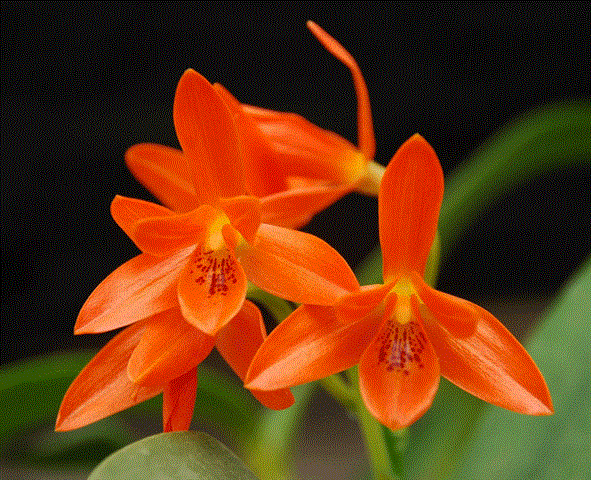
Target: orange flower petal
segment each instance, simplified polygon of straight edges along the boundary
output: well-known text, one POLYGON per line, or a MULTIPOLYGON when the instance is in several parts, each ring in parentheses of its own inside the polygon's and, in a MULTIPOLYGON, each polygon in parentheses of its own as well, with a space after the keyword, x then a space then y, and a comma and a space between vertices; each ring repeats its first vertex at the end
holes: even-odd
POLYGON ((261 223, 255 242, 239 253, 239 259, 250 281, 270 293, 293 302, 321 305, 332 305, 346 294, 359 288, 355 275, 342 257, 324 241, 312 235, 306 233, 261 223))
POLYGON ((138 221, 130 231, 130 236, 134 242, 143 252, 160 256, 168 256, 179 250, 205 241, 211 224, 223 216, 223 212, 209 205, 202 205, 196 209, 190 212, 165 216, 146 218, 138 221))
POLYGON ((256 354, 247 373, 246 387, 250 389, 267 390, 289 387, 313 381, 347 369, 357 364, 363 352, 376 333, 381 321, 381 314, 377 310, 362 318, 343 320, 337 316, 335 308, 305 305, 298 308, 271 332, 256 354))
POLYGON ((310 30, 328 51, 349 68, 353 77, 358 104, 358 126, 359 148, 364 154, 367 160, 373 159, 375 152, 375 141, 368 90, 360 69, 352 56, 332 37, 314 22, 308 21, 307 26, 310 30))
POLYGON ((274 225, 290 228, 299 228, 308 223, 315 214, 323 210, 354 189, 355 183, 335 186, 319 184, 315 186, 293 189, 270 195, 261 199, 262 222, 274 225))
POLYGON ((197 368, 195 367, 187 372, 183 375, 173 380, 166 385, 163 392, 163 432, 189 430, 194 410, 197 386, 197 368))
POLYGON ((135 227, 140 220, 153 217, 165 217, 174 215, 174 212, 165 207, 143 200, 116 195, 111 204, 111 215, 115 221, 134 242, 134 231, 135 227))
POLYGON ((238 313, 245 299, 247 284, 246 276, 242 268, 231 251, 225 248, 204 251, 202 247, 198 247, 190 258, 180 276, 178 284, 178 298, 184 318, 191 324, 207 334, 212 336, 238 313))
POLYGON ((194 368, 208 356, 214 346, 215 338, 205 334, 185 321, 178 308, 173 308, 149 318, 144 332, 128 363, 127 372, 131 381, 144 386, 163 386, 194 368))
POLYGON ((360 392, 369 411, 381 423, 393 430, 404 428, 416 421, 431 405, 439 384, 439 364, 433 348, 426 336, 415 307, 413 317, 405 324, 399 324, 391 311, 387 309, 381 326, 378 333, 362 355, 359 365, 360 392))
POLYGON ((237 135, 230 111, 208 81, 194 70, 187 69, 181 78, 178 85, 174 102, 174 122, 180 145, 189 163, 194 187, 200 203, 214 203, 217 198, 238 196, 245 193, 241 159, 237 135))
POLYGON ((261 204, 258 198, 250 196, 241 196, 228 199, 220 199, 218 203, 228 217, 233 227, 237 229, 244 238, 249 242, 253 241, 256 233, 261 222, 261 204))
POLYGON ((344 319, 348 318, 353 319, 360 318, 370 314, 384 299, 388 293, 392 289, 392 285, 388 284, 383 285, 379 284, 378 285, 362 286, 359 291, 354 292, 342 298, 335 306, 337 315, 344 319))
POLYGON ((446 316, 452 307, 448 306, 441 316, 438 308, 443 302, 427 304, 428 311, 423 307, 424 326, 439 358, 441 367, 441 374, 453 383, 477 397, 485 401, 516 412, 533 415, 547 415, 553 413, 553 406, 547 386, 538 368, 523 347, 493 315, 476 305, 463 300, 474 309, 473 322, 475 326, 471 334, 459 336, 455 334, 458 326, 446 316))
POLYGON ((59 410, 55 428, 59 431, 65 431, 75 429, 84 426, 140 403, 160 393, 163 386, 144 387, 133 383, 127 377, 127 363, 134 349, 138 343, 145 329, 145 321, 126 328, 107 343, 80 373, 73 382, 66 393, 59 410))
POLYGON ((165 205, 177 212, 187 212, 199 206, 198 200, 192 183, 190 170, 186 158, 180 150, 161 145, 145 143, 135 145, 129 148, 125 154, 126 163, 133 176, 138 180, 157 198, 165 205))
POLYGON ((395 154, 387 167, 381 183, 379 195, 379 230, 383 259, 383 272, 385 283, 389 282, 402 273, 414 270, 423 276, 428 255, 436 233, 438 219, 443 193, 443 174, 437 157, 431 146, 419 135, 415 134, 401 146, 395 154))
POLYGON ((363 154, 352 144, 337 134, 320 128, 297 114, 277 112, 247 105, 242 105, 243 110, 255 123, 267 138, 272 151, 273 159, 278 169, 274 174, 278 173, 283 176, 293 176, 332 181, 340 184, 353 182, 364 176, 367 171, 367 161, 363 154))
POLYGON ((413 286, 416 290, 419 297, 431 312, 437 312, 436 319, 449 333, 455 337, 465 338, 473 334, 476 328, 478 315, 474 305, 463 299, 436 290, 425 283, 421 277, 415 272, 411 272, 410 276, 413 286))
POLYGON ((118 268, 99 284, 86 301, 79 314, 74 329, 75 334, 104 332, 125 326, 152 315, 178 305, 176 286, 177 280, 194 248, 190 247, 164 259, 146 254, 140 254, 118 268))
MULTIPOLYGON (((240 378, 244 381, 250 362, 266 337, 266 331, 260 311, 253 303, 246 301, 238 313, 219 333, 216 339, 216 347, 225 360, 240 378)), ((252 391, 253 395, 266 407, 276 410, 287 408, 293 404, 295 400, 289 389, 285 388, 274 391, 252 391)))
POLYGON ((224 101, 232 113, 237 130, 245 164, 244 172, 247 185, 247 190, 250 194, 261 197, 287 189, 284 173, 275 162, 274 153, 270 145, 269 140, 257 126, 253 119, 244 112, 240 103, 229 91, 219 84, 214 84, 213 87, 224 101))

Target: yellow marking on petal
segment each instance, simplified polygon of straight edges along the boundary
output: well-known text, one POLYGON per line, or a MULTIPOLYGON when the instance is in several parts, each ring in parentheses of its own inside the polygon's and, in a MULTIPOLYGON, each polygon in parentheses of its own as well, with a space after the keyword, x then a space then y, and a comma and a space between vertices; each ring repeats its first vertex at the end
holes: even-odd
POLYGON ((214 251, 226 248, 226 246, 222 232, 224 225, 230 224, 230 221, 226 214, 221 211, 219 215, 208 227, 208 232, 206 235, 206 239, 203 245, 203 250, 207 251, 211 250, 214 251))

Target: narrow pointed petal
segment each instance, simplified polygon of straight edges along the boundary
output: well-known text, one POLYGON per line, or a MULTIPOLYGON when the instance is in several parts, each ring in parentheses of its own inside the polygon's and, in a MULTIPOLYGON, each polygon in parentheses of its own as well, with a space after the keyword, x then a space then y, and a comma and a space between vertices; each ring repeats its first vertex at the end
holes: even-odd
POLYGON ((157 198, 165 205, 171 209, 179 213, 191 211, 199 206, 198 200, 193 185, 187 159, 180 150, 161 145, 144 143, 135 145, 129 148, 125 154, 126 164, 136 179, 141 183, 157 198))
POLYGON ((465 300, 439 291, 427 285, 419 275, 415 272, 411 272, 410 276, 412 284, 421 300, 431 312, 437 312, 436 319, 449 333, 455 337, 464 338, 473 335, 477 325, 478 314, 473 304, 465 300))
POLYGON ((145 321, 126 328, 105 345, 80 373, 73 382, 66 393, 60 407, 56 423, 56 431, 66 431, 82 427, 142 402, 162 392, 163 386, 144 387, 133 383, 127 377, 127 363, 134 349, 142 336, 145 326, 145 321))
POLYGON ((119 267, 98 285, 86 301, 79 314, 74 329, 75 334, 104 332, 125 326, 151 316, 152 315, 178 305, 176 286, 178 278, 194 248, 190 247, 166 258, 155 257, 147 254, 140 254, 119 267))
MULTIPOLYGON (((266 331, 260 311, 253 303, 246 301, 238 313, 219 333, 216 339, 216 347, 224 359, 243 382, 249 366, 254 356, 266 337, 266 331)), ((287 408, 294 403, 294 398, 288 388, 272 391, 252 391, 253 395, 266 407, 276 410, 287 408)))
POLYGON ((237 229, 244 238, 249 242, 253 241, 256 233, 261 222, 261 203, 258 198, 250 196, 240 196, 227 199, 220 199, 219 205, 224 211, 230 220, 233 227, 237 229))
POLYGON ((270 195, 261 199, 262 222, 273 225, 296 229, 301 227, 308 223, 312 217, 332 204, 354 189, 355 183, 350 183, 336 186, 319 184, 315 186, 293 189, 270 195))
POLYGON ((439 364, 433 348, 426 336, 420 320, 416 315, 408 323, 399 324, 393 314, 387 309, 380 329, 363 354, 359 364, 360 392, 369 411, 381 423, 393 430, 404 428, 416 421, 431 405, 439 384, 439 364))
POLYGON ((379 230, 383 259, 383 272, 385 283, 404 272, 415 271, 423 276, 428 255, 436 233, 438 219, 443 193, 443 173, 434 150, 420 135, 416 134, 403 144, 395 154, 386 169, 381 183, 379 197, 379 230))
POLYGON ((336 251, 321 239, 306 233, 261 223, 255 242, 239 253, 239 259, 250 281, 268 292, 293 302, 320 305, 331 305, 349 292, 358 290, 359 286, 355 276, 346 262, 336 251))
POLYGON ((391 284, 362 286, 359 290, 348 295, 342 298, 335 306, 338 315, 344 319, 356 319, 364 317, 369 314, 380 305, 392 288, 391 284))
MULTIPOLYGON (((547 415, 553 413, 552 401, 546 384, 541 373, 524 348, 502 324, 491 314, 477 305, 462 301, 470 305, 474 312, 472 320, 474 326, 470 335, 457 335, 458 328, 457 321, 446 314, 454 307, 448 306, 440 312, 441 298, 433 302, 431 297, 425 296, 424 300, 426 307, 422 305, 422 314, 426 331, 440 360, 441 374, 454 384, 486 402, 520 413, 534 415, 547 415)), ((455 301, 452 296, 449 300, 450 304, 455 301)))
POLYGON ((193 368, 181 376, 168 383, 164 389, 163 394, 163 430, 164 432, 189 430, 194 411, 197 386, 197 368, 193 368))
POLYGON ((360 69, 351 55, 332 37, 314 22, 308 21, 307 26, 310 30, 328 51, 349 68, 353 77, 358 104, 358 126, 359 148, 364 154, 367 159, 373 159, 375 152, 375 139, 368 90, 360 69))
POLYGON ((119 226, 133 241, 135 227, 140 220, 153 217, 165 217, 174 215, 174 212, 165 207, 143 200, 116 195, 111 204, 110 208, 112 217, 119 226))
POLYGON ((242 267, 230 250, 223 248, 216 250, 208 250, 198 247, 190 258, 180 276, 178 284, 178 297, 184 319, 205 333, 212 336, 238 313, 244 301, 247 287, 247 279, 242 267))
POLYGON ((194 245, 203 243, 207 236, 210 226, 224 217, 223 212, 209 205, 202 205, 196 209, 186 213, 147 218, 137 221, 128 234, 142 252, 158 256, 166 256, 174 254, 178 250, 194 245))
POLYGON ((320 128, 297 114, 277 112, 247 105, 242 105, 244 112, 252 119, 267 138, 273 153, 273 158, 282 176, 293 176, 332 181, 340 184, 354 182, 363 177, 367 171, 367 159, 355 146, 337 134, 320 128))
POLYGON ((271 332, 256 354, 247 373, 246 387, 255 390, 268 390, 289 387, 313 381, 347 369, 357 364, 363 352, 376 333, 381 321, 381 311, 372 312, 363 318, 343 319, 338 317, 334 308, 308 305, 303 305, 297 309, 271 332))
POLYGON ((176 132, 184 154, 189 162, 193 184, 200 203, 214 203, 217 198, 238 196, 245 193, 241 159, 237 135, 230 111, 208 81, 194 70, 187 69, 181 78, 177 87, 173 113, 176 132))
POLYGON ((261 197, 282 191, 287 188, 285 178, 286 174, 276 163, 269 139, 258 127, 253 119, 246 114, 238 100, 219 83, 212 86, 224 101, 232 113, 237 130, 244 160, 244 172, 248 193, 257 197, 261 197))
POLYGON ((215 338, 205 334, 185 321, 178 307, 158 314, 148 319, 144 332, 128 363, 127 374, 132 382, 145 386, 163 386, 194 368, 208 356, 214 346, 215 338))

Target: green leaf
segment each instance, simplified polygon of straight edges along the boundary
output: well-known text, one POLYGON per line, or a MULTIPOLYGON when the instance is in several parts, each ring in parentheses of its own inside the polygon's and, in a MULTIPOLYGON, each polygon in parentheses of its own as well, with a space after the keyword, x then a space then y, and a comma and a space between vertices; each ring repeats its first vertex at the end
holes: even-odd
POLYGON ((255 476, 233 452, 208 434, 184 431, 158 434, 146 438, 127 446, 108 457, 89 475, 89 480, 137 480, 163 479, 236 480, 256 480, 255 476))
MULTIPOLYGON (((559 103, 533 110, 507 124, 487 140, 462 164, 446 178, 444 197, 439 219, 438 229, 441 239, 441 261, 455 245, 467 227, 477 219, 479 214, 516 186, 523 184, 537 175, 557 169, 575 165, 589 165, 591 161, 591 105, 589 101, 559 103)), ((356 273, 361 284, 381 283, 382 259, 379 245, 357 268, 356 273)))
POLYGON ((589 367, 591 356, 591 343, 588 338, 591 315, 591 259, 589 259, 555 302, 546 319, 529 339, 525 346, 545 377, 553 399, 555 414, 547 417, 533 417, 511 413, 493 407, 487 408, 482 422, 479 426, 458 479, 473 478, 521 479, 551 480, 555 479, 588 480, 591 470, 591 377, 589 367))
POLYGON ((300 429, 309 404, 317 384, 312 382, 292 388, 295 399, 295 404, 284 410, 278 411, 266 410, 262 413, 256 431, 251 438, 251 442, 245 446, 247 453, 246 461, 261 478, 271 480, 294 479, 293 470, 294 466, 293 459, 293 453, 300 429))
POLYGON ((457 467, 458 460, 465 451, 467 439, 471 436, 477 424, 478 419, 486 405, 483 401, 467 393, 441 377, 439 388, 433 404, 426 414, 408 429, 407 444, 403 469, 405 479, 419 479, 430 478, 443 480, 449 476, 457 467))
POLYGON ((539 174, 567 166, 578 165, 589 165, 591 161, 591 103, 587 101, 554 104, 533 110, 507 124, 482 144, 468 159, 446 178, 444 198, 440 214, 438 227, 441 237, 443 258, 450 251, 466 228, 475 220, 482 211, 513 188, 524 183, 539 174))
MULTIPOLYGON (((71 432, 54 432, 53 427, 61 401, 69 385, 96 352, 86 351, 82 352, 62 352, 21 361, 3 366, 0 370, 0 403, 8 414, 2 415, 0 422, 0 453, 9 455, 12 462, 93 465, 115 450, 137 439, 138 433, 133 434, 124 418, 134 415, 151 416, 157 423, 161 421, 162 405, 160 397, 146 401, 124 412, 71 432)), ((224 431, 241 447, 248 442, 261 410, 249 392, 222 372, 200 365, 198 391, 195 410, 195 419, 202 424, 210 426, 224 425, 224 431)))
POLYGON ((0 451, 4 452, 9 451, 11 460, 29 463, 44 464, 63 464, 75 462, 90 465, 102 459, 107 454, 131 441, 133 437, 120 420, 115 418, 109 418, 78 431, 65 433, 55 433, 53 429, 58 409, 64 394, 72 380, 96 352, 86 351, 75 353, 58 353, 17 362, 3 366, 0 372, 0 403, 10 414, 1 416, 0 425, 0 451))

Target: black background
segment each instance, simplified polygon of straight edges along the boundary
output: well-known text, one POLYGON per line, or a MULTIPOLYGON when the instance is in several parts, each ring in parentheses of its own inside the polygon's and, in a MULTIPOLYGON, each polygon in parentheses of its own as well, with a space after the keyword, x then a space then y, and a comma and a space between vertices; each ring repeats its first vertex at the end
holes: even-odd
MULTIPOLYGON (((261 3, 6 3, 2 5, 2 362, 58 349, 104 344, 103 336, 73 337, 72 331, 77 312, 94 287, 109 273, 138 252, 109 216, 109 204, 115 194, 152 199, 124 167, 124 151, 133 144, 145 141, 178 146, 171 118, 175 86, 185 68, 193 67, 211 81, 223 83, 240 101, 277 110, 297 112, 315 123, 356 142, 355 98, 349 71, 327 53, 305 28, 305 20, 313 19, 346 47, 360 64, 370 91, 377 144, 376 159, 385 164, 405 138, 418 131, 435 147, 446 174, 501 125, 530 108, 561 100, 589 98, 589 7, 586 2, 512 3, 261 3)), ((440 289, 470 299, 481 297, 550 297, 590 252, 589 165, 538 178, 495 205, 472 227, 442 267, 440 289)), ((377 243, 377 200, 352 194, 315 218, 307 230, 328 240, 354 267, 377 243)))

